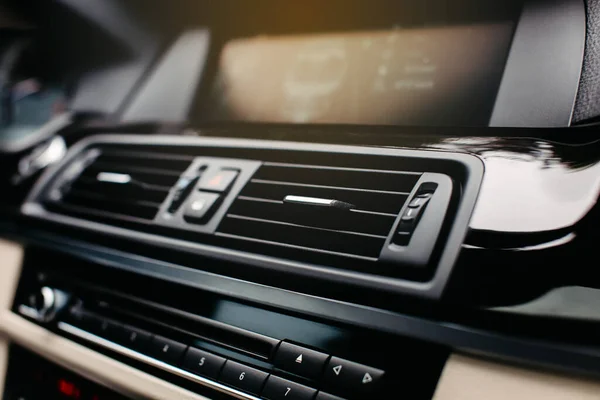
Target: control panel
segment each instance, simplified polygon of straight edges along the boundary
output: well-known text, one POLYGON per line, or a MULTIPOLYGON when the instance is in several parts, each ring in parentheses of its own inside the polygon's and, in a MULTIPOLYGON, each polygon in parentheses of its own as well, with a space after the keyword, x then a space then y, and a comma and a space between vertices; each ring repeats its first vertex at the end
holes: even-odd
POLYGON ((198 377, 206 378, 199 381, 215 389, 240 395, 238 391, 250 395, 244 398, 252 399, 258 397, 271 400, 280 400, 294 399, 303 400, 324 399, 367 399, 376 398, 381 389, 385 374, 383 370, 348 360, 297 344, 265 337, 275 348, 265 361, 271 361, 274 368, 270 370, 257 368, 194 346, 191 343, 166 337, 127 323, 84 310, 80 303, 70 308, 57 325, 59 330, 137 359, 143 359, 155 366, 185 377, 190 377, 190 373, 198 377))
POLYGON ((282 309, 249 303, 224 294, 185 285, 181 282, 168 281, 104 266, 49 250, 41 250, 27 257, 13 307, 14 312, 60 335, 210 398, 220 398, 216 392, 240 399, 356 400, 386 398, 391 393, 402 393, 419 400, 430 400, 448 353, 448 349, 422 340, 314 318, 282 309), (58 303, 43 300, 30 303, 37 293, 42 300, 50 293, 65 300, 58 303), (53 268, 42 267, 49 261, 53 268))

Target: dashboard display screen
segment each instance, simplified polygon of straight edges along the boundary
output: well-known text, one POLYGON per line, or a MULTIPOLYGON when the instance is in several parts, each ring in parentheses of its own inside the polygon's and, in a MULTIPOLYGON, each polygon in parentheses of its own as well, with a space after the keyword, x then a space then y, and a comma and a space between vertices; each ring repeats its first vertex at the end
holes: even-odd
POLYGON ((292 123, 325 123, 458 126, 463 125, 487 125, 504 68, 513 30, 513 22, 495 23, 355 32, 280 36, 261 36, 235 39, 226 43, 221 53, 216 76, 208 101, 204 103, 204 121, 238 121, 292 123))

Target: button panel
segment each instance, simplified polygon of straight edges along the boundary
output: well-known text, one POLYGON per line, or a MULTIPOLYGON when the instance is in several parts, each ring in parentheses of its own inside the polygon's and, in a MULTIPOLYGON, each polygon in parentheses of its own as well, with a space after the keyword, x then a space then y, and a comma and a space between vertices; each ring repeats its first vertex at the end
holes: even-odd
POLYGON ((271 375, 268 380, 262 393, 262 397, 269 400, 312 400, 318 390, 275 376, 271 375))
POLYGON ((382 384, 384 371, 323 353, 287 342, 281 342, 275 354, 273 363, 276 368, 287 373, 308 379, 307 381, 301 380, 304 384, 283 378, 191 346, 127 325, 122 324, 87 311, 77 310, 68 320, 78 325, 108 339, 117 338, 116 342, 156 359, 234 388, 267 400, 326 400, 367 399, 376 398, 382 384), (312 380, 314 385, 310 384, 308 380, 312 380), (318 390, 322 385, 323 391, 318 390))
POLYGON ((320 377, 327 359, 328 355, 286 342, 282 342, 277 350, 274 361, 275 367, 297 375, 305 377, 312 380, 316 380, 320 377))
POLYGON ((227 384, 253 394, 258 395, 260 394, 263 385, 269 374, 251 367, 229 360, 225 364, 220 377, 220 381, 227 384))

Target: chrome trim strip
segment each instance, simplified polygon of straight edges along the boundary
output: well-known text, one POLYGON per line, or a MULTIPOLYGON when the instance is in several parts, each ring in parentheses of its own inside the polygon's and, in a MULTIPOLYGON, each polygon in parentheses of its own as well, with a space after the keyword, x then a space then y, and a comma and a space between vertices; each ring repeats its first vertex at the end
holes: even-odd
POLYGON ((321 206, 332 206, 336 200, 331 199, 327 199, 311 197, 291 195, 286 195, 283 201, 285 202, 301 204, 321 206))
POLYGON ((171 373, 210 388, 235 397, 239 399, 248 400, 261 400, 259 398, 229 387, 194 374, 147 356, 85 331, 69 324, 60 321, 57 325, 60 330, 78 337, 110 350, 144 363, 171 373))

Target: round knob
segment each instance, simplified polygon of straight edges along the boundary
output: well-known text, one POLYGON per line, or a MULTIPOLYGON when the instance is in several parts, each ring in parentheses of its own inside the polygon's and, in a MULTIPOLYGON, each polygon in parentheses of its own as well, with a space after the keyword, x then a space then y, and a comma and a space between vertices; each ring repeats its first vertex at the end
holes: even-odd
POLYGON ((35 310, 36 314, 35 318, 42 322, 49 322, 53 320, 56 315, 66 305, 69 296, 65 293, 59 290, 44 286, 35 294, 30 297, 30 302, 33 309, 35 310))
POLYGON ((51 319, 53 315, 55 307, 56 301, 56 297, 53 289, 45 286, 40 289, 32 298, 32 303, 33 308, 37 311, 38 318, 42 321, 47 321, 51 319))

